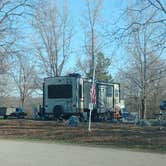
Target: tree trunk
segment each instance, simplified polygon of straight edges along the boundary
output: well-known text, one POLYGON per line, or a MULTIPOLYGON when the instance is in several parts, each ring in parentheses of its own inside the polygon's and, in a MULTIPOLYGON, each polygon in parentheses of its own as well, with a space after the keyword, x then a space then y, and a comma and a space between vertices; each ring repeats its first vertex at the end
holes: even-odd
POLYGON ((145 110, 144 99, 141 99, 141 107, 142 105, 141 112, 141 119, 144 119, 144 114, 145 110))

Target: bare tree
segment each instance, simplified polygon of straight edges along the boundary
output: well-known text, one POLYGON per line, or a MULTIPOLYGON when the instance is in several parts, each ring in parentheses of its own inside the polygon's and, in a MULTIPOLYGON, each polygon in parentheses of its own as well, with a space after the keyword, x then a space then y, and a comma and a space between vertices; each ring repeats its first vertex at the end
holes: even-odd
POLYGON ((10 96, 11 92, 12 94, 12 89, 10 85, 10 80, 8 75, 6 74, 0 74, 0 105, 3 106, 7 103, 3 102, 6 101, 5 99, 10 96))
POLYGON ((99 35, 101 38, 101 35, 99 31, 98 32, 99 28, 101 19, 101 13, 103 1, 101 0, 86 0, 85 2, 86 4, 85 9, 82 20, 82 24, 84 33, 84 48, 86 56, 85 61, 81 59, 79 61, 79 67, 85 68, 85 64, 84 66, 85 63, 87 67, 85 73, 87 75, 90 77, 92 77, 92 75, 95 64, 97 54, 100 52, 104 45, 104 43, 100 37, 99 39, 99 35))
POLYGON ((113 25, 112 23, 113 30, 107 30, 106 32, 107 38, 108 36, 109 41, 113 42, 114 41, 119 41, 121 45, 125 42, 127 41, 123 39, 129 36, 130 36, 134 26, 143 26, 149 24, 150 26, 150 24, 161 27, 162 31, 158 30, 158 35, 164 36, 163 37, 163 42, 160 44, 163 45, 165 41, 165 38, 166 30, 162 30, 165 29, 166 23, 165 5, 164 1, 158 0, 141 0, 135 1, 137 0, 130 2, 127 7, 122 13, 119 17, 113 25), (129 23, 128 20, 128 16, 132 14, 130 13, 134 13, 136 17, 133 21, 129 23), (121 22, 123 20, 125 20, 125 22, 122 26, 121 22), (140 17, 141 15, 142 17, 142 18, 140 17))
MULTIPOLYGON (((150 5, 157 9, 161 11, 165 14, 166 14, 166 5, 165 7, 166 4, 163 4, 165 3, 160 0, 149 0, 147 1, 151 4, 150 5)), ((165 21, 166 21, 166 20, 165 19, 165 21)))
POLYGON ((13 26, 14 23, 19 16, 22 16, 25 11, 24 10, 28 5, 28 0, 12 0, 14 1, 8 0, 1 0, 0 3, 0 61, 1 59, 0 68, 0 72, 2 73, 6 72, 9 68, 10 67, 10 63, 9 62, 10 58, 9 58, 13 53, 14 52, 12 47, 15 43, 15 29, 13 26))
POLYGON ((160 84, 164 77, 166 77, 165 58, 164 60, 165 46, 166 41, 165 38, 165 25, 161 22, 156 21, 157 16, 158 18, 158 13, 156 13, 156 9, 150 10, 146 10, 147 5, 145 0, 145 3, 141 3, 141 4, 134 8, 129 8, 127 12, 128 24, 126 27, 121 29, 120 35, 125 42, 128 54, 130 55, 131 67, 125 73, 126 78, 130 80, 130 85, 133 84, 135 85, 135 88, 139 89, 139 93, 137 94, 140 98, 141 112, 141 117, 142 119, 146 118, 147 111, 148 105, 151 105, 150 100, 152 93, 155 89, 154 84, 159 90, 160 84))
POLYGON ((27 8, 28 4, 28 0, 1 0, 0 3, 0 35, 1 37, 5 35, 3 34, 7 34, 6 32, 10 31, 11 29, 12 24, 16 17, 18 16, 22 16, 25 11, 24 10, 26 6, 27 8))
POLYGON ((11 87, 10 83, 10 79, 8 74, 13 64, 14 58, 13 54, 14 55, 16 51, 16 47, 15 47, 17 35, 16 37, 16 26, 14 26, 16 22, 25 12, 25 8, 29 7, 28 2, 30 0, 0 0, 0 80, 1 78, 0 85, 0 98, 9 97, 7 96, 11 95, 10 87, 11 87))
POLYGON ((14 67, 12 72, 10 72, 10 74, 14 81, 16 85, 17 89, 16 88, 18 95, 19 93, 20 99, 20 105, 23 109, 24 108, 24 104, 27 98, 34 92, 35 88, 35 81, 37 76, 35 67, 35 63, 29 61, 23 56, 18 56, 18 60, 15 63, 15 67, 14 67))
POLYGON ((39 57, 45 72, 47 76, 57 76, 62 74, 64 67, 65 64, 71 53, 71 41, 73 34, 73 28, 71 22, 68 5, 67 6, 67 1, 63 1, 63 5, 62 6, 58 5, 58 1, 39 1, 36 5, 36 7, 34 13, 34 19, 33 26, 35 30, 37 38, 34 43, 37 56, 39 57))

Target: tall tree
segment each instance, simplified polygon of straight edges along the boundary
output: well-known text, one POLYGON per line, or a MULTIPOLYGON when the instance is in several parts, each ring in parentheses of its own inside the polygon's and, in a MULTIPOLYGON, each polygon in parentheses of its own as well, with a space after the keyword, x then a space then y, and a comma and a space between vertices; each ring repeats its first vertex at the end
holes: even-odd
POLYGON ((67 1, 63 0, 62 6, 59 5, 57 0, 55 1, 38 1, 34 10, 34 19, 33 26, 35 30, 37 38, 36 40, 35 38, 35 48, 37 56, 39 57, 43 67, 44 71, 47 76, 57 76, 62 74, 64 67, 65 64, 71 53, 71 41, 73 34, 73 28, 71 22, 68 4, 67 5, 67 1))
POLYGON ((98 53, 96 63, 96 73, 95 75, 97 80, 104 81, 110 81, 111 83, 112 79, 111 74, 109 72, 109 68, 111 64, 111 60, 109 58, 105 57, 103 53, 99 52, 101 53, 98 53))
POLYGON ((84 39, 85 37, 84 44, 84 48, 86 56, 86 57, 85 61, 80 60, 79 63, 80 66, 84 66, 83 63, 87 65, 86 75, 92 78, 94 68, 96 64, 97 53, 101 50, 104 44, 104 43, 101 39, 101 37, 99 41, 100 32, 99 34, 99 27, 101 19, 101 14, 103 1, 101 0, 86 0, 85 3, 86 3, 85 10, 82 20, 82 24, 84 33, 84 39))
POLYGON ((161 20, 161 18, 159 22, 158 19, 159 17, 163 16, 163 20, 165 17, 160 12, 160 14, 156 12, 156 9, 149 10, 148 6, 147 1, 142 1, 144 2, 139 3, 135 6, 129 7, 126 13, 127 13, 128 23, 126 27, 120 29, 122 30, 120 34, 121 37, 125 37, 126 40, 123 39, 125 42, 128 53, 130 55, 131 65, 129 69, 125 73, 125 77, 131 80, 130 83, 134 84, 135 88, 139 89, 138 93, 141 105, 141 117, 142 119, 146 118, 149 103, 152 91, 154 90, 154 85, 160 86, 160 83, 166 75, 165 60, 163 56, 165 51, 165 42, 166 44, 165 35, 165 26, 161 20))
POLYGON ((15 31, 16 27, 13 26, 16 20, 19 17, 23 15, 25 11, 24 10, 28 5, 28 0, 1 0, 0 3, 0 73, 4 73, 8 71, 11 66, 10 61, 10 56, 16 51, 13 49, 13 45, 14 45, 16 40, 15 31))
POLYGON ((23 109, 26 100, 34 91, 36 87, 35 82, 37 75, 35 67, 35 63, 31 62, 24 56, 18 56, 17 61, 14 63, 17 64, 14 69, 10 73, 10 74, 14 81, 16 85, 16 89, 18 94, 19 94, 20 101, 20 105, 23 109))
POLYGON ((13 58, 16 52, 16 48, 15 45, 17 40, 16 40, 18 36, 16 34, 16 29, 17 27, 15 25, 16 21, 25 13, 25 8, 29 7, 28 6, 28 1, 30 0, 0 0, 0 80, 1 78, 0 85, 0 99, 4 97, 8 97, 11 93, 10 84, 10 79, 8 74, 10 69, 11 69, 13 62, 15 59, 13 58))
MULTIPOLYGON (((164 1, 158 0, 146 0, 148 1, 150 5, 159 10, 159 11, 164 13, 165 15, 166 13, 166 3, 165 5, 164 1)), ((166 23, 166 20, 161 19, 160 21, 165 21, 166 23)))

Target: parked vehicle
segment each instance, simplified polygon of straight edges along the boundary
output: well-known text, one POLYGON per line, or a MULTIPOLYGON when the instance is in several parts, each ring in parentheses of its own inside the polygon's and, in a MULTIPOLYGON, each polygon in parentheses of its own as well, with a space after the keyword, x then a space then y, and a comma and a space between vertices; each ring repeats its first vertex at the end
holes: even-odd
POLYGON ((166 99, 165 101, 161 101, 160 104, 160 109, 164 111, 165 109, 166 111, 166 99))
POLYGON ((23 118, 27 115, 21 108, 7 107, 0 107, 0 116, 1 116, 5 119, 9 117, 10 117, 19 118, 17 119, 23 118))
MULTIPOLYGON (((72 115, 77 115, 81 117, 88 117, 89 109, 89 103, 91 102, 90 91, 92 84, 92 80, 89 80, 81 77, 80 75, 76 74, 71 74, 67 76, 61 76, 45 78, 44 80, 43 89, 43 108, 40 112, 40 116, 42 116, 45 118, 66 118, 66 119, 72 115)), ((111 83, 105 82, 95 81, 96 99, 96 103, 93 108, 92 115, 92 119, 97 119, 104 115, 106 113, 118 103, 120 102, 120 84, 118 83, 111 83)))

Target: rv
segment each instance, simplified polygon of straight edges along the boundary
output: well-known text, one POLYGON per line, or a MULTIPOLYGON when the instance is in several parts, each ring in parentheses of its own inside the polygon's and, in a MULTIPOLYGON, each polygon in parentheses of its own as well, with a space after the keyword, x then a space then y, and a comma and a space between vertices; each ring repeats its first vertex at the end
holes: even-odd
MULTIPOLYGON (((90 90, 92 86, 92 80, 89 80, 81 77, 80 75, 76 74, 71 74, 67 76, 59 76, 46 78, 44 79, 43 90, 43 114, 45 118, 61 118, 59 117, 67 118, 71 116, 72 115, 77 115, 83 117, 82 115, 84 115, 88 114, 89 110, 89 104, 91 101, 90 90)), ((120 101, 120 84, 116 83, 109 83, 97 81, 95 81, 96 97, 96 103, 93 108, 92 114, 92 118, 96 118, 110 110, 112 108, 114 108, 115 104, 119 103, 120 101)))

